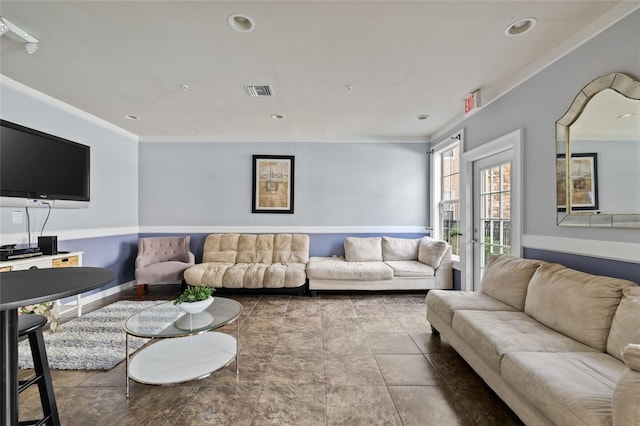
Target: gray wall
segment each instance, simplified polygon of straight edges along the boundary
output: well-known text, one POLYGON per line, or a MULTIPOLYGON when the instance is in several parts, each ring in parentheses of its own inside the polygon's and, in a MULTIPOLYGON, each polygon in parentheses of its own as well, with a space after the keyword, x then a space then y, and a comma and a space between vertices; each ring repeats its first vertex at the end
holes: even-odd
POLYGON ((633 212, 640 212, 640 141, 627 140, 623 141, 615 141, 609 140, 605 141, 587 140, 575 141, 571 140, 571 153, 597 153, 597 167, 599 202, 599 210, 604 213, 612 212, 616 213, 633 212))
MULTIPOLYGON (((613 72, 623 72, 640 79, 640 10, 632 14, 543 70, 494 102, 486 106, 451 130, 449 134, 460 128, 465 128, 465 152, 519 128, 524 128, 524 186, 523 203, 524 215, 523 234, 637 243, 640 236, 640 230, 613 229, 566 228, 556 226, 555 161, 555 123, 566 111, 576 95, 588 82, 602 75, 613 72)), ((434 145, 445 138, 434 141, 434 145)))
MULTIPOLYGON (((0 115, 2 119, 90 146, 91 150, 91 201, 88 209, 53 209, 44 232, 60 230, 74 230, 92 228, 137 227, 138 193, 137 186, 138 164, 137 140, 133 137, 99 124, 96 120, 87 119, 87 115, 73 110, 53 100, 47 100, 41 95, 34 96, 31 91, 17 90, 13 85, 1 84, 0 115)), ((26 217, 22 225, 13 225, 11 212, 21 210, 24 214, 24 208, 1 207, 0 212, 0 234, 26 232, 26 217)), ((31 228, 39 232, 47 212, 46 209, 30 209, 34 223, 31 228)), ((25 173, 37 173, 37 170, 28 170, 28 159, 25 159, 25 173)))
POLYGON ((139 226, 422 226, 428 224, 428 173, 427 144, 357 143, 143 143, 139 143, 139 226), (251 214, 252 154, 267 155, 295 155, 295 175, 294 214, 251 214))

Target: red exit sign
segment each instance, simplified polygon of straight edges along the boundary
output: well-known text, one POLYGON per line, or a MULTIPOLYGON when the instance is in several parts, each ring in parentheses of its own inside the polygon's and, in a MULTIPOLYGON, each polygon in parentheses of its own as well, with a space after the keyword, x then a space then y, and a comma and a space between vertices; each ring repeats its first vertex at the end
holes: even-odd
POLYGON ((472 93, 471 93, 464 98, 464 114, 466 115, 473 111, 480 106, 480 92, 481 91, 477 90, 472 93))

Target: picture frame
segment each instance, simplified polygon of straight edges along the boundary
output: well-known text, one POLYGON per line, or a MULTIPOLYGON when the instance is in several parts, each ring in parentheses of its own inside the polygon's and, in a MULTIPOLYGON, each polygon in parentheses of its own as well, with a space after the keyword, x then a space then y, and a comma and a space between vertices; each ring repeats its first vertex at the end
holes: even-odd
MULTIPOLYGON (((570 187, 571 197, 571 211, 595 211, 599 210, 598 195, 597 158, 597 153, 576 153, 571 155, 571 162, 570 166, 571 176, 571 183, 570 187)), ((556 159, 557 187, 557 201, 558 211, 566 211, 566 154, 558 154, 556 159)))
POLYGON ((253 155, 252 204, 252 213, 273 213, 294 214, 294 198, 295 156, 275 155, 253 155))

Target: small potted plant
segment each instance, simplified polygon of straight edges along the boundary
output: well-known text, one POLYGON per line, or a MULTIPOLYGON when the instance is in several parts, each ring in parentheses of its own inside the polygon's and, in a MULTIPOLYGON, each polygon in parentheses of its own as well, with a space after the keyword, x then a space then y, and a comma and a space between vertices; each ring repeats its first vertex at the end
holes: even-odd
POLYGON ((207 308, 213 301, 212 292, 213 294, 214 288, 207 286, 188 286, 180 296, 174 300, 174 304, 179 306, 183 311, 193 314, 200 312, 207 308))

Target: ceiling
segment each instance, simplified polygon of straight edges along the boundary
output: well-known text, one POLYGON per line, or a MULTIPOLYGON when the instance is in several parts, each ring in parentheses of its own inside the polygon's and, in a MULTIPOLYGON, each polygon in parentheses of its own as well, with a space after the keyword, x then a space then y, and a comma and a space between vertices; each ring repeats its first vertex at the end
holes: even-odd
POLYGON ((611 141, 631 141, 640 142, 640 100, 628 98, 611 89, 605 89, 591 98, 578 118, 570 127, 570 131, 572 142, 582 140, 611 141))
POLYGON ((640 2, 628 1, 248 1, 0 1, 0 14, 39 39, 39 51, 29 56, 21 43, 0 37, 0 71, 4 76, 58 99, 139 136, 142 141, 428 141, 462 120, 463 97, 480 87, 482 104, 486 104, 568 51, 638 7, 640 2), (529 33, 507 38, 503 31, 516 20, 534 16, 538 23, 529 33), (236 32, 227 23, 228 16, 238 13, 252 18, 256 25, 252 32, 236 32), (273 97, 249 97, 243 85, 271 85, 273 97), (427 120, 416 120, 421 113, 430 115, 427 120), (285 119, 272 119, 272 114, 283 114, 285 119), (137 115, 138 120, 125 119, 125 115, 137 115))

